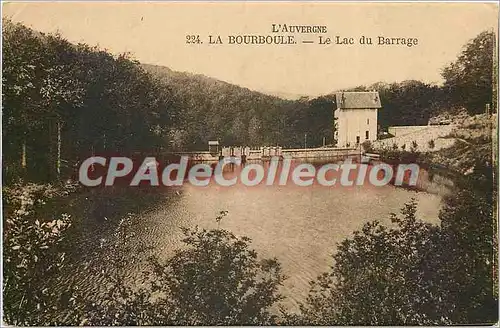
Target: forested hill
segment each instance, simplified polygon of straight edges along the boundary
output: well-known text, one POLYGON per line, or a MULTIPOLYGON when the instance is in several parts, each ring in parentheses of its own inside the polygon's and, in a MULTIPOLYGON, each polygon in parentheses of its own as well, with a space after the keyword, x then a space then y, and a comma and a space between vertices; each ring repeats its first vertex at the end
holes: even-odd
MULTIPOLYGON (((333 103, 331 95, 310 99, 304 96, 298 100, 287 100, 200 75, 177 72, 165 67, 142 64, 127 54, 113 55, 104 50, 85 44, 72 44, 59 35, 46 35, 5 19, 2 28, 3 54, 2 87, 3 127, 3 177, 41 177, 49 181, 71 171, 87 155, 103 152, 127 153, 178 150, 205 150, 209 140, 219 140, 222 144, 255 146, 278 145, 285 147, 314 147, 333 143, 333 103)), ((429 118, 437 113, 455 108, 466 108, 470 114, 483 113, 486 104, 491 104, 494 113, 496 102, 492 56, 495 39, 493 33, 483 32, 467 44, 458 59, 443 69, 444 86, 429 85, 418 81, 408 81, 390 84, 380 83, 370 86, 360 86, 351 90, 379 90, 383 107, 379 113, 379 124, 383 127, 390 125, 426 124, 429 118)))
MULTIPOLYGON (((171 130, 170 142, 172 147, 178 149, 205 149, 209 140, 218 140, 227 145, 245 145, 256 146, 277 144, 288 147, 318 146, 333 143, 333 93, 313 99, 303 97, 298 100, 287 100, 253 91, 248 89, 201 75, 177 72, 166 67, 142 64, 142 67, 160 80, 162 85, 175 95, 175 103, 179 112, 179 122, 171 130)), ((432 117, 449 112, 459 112, 465 110, 472 115, 484 113, 486 104, 490 104, 492 113, 496 111, 496 95, 493 91, 495 82, 493 71, 495 65, 492 54, 495 44, 495 35, 490 32, 483 32, 466 44, 457 59, 442 69, 443 85, 430 84, 415 80, 389 83, 382 82, 354 87, 343 91, 360 91, 375 90, 379 92, 382 104, 378 117, 378 124, 383 129, 389 126, 400 125, 426 125, 432 117)))
POLYGON ((171 142, 173 147, 177 149, 206 149, 208 140, 218 140, 227 145, 243 145, 256 146, 277 144, 290 147, 304 146, 304 134, 308 135, 306 142, 311 146, 317 146, 322 144, 324 139, 326 143, 331 143, 333 135, 333 103, 326 98, 291 100, 287 100, 265 94, 205 76, 174 71, 166 67, 146 64, 142 64, 143 68, 157 78, 163 86, 173 93, 179 112, 179 123, 172 129, 171 142))
POLYGON ((5 20, 2 27, 3 55, 2 88, 3 102, 3 177, 51 180, 69 173, 84 158, 92 154, 113 152, 122 154, 176 150, 205 150, 209 140, 218 140, 224 144, 257 146, 278 144, 287 147, 303 146, 306 134, 308 147, 332 142, 333 103, 325 98, 292 100, 284 100, 203 76, 176 72, 164 67, 143 65, 126 54, 114 55, 97 47, 84 44, 72 44, 59 35, 43 34, 18 23, 5 20))

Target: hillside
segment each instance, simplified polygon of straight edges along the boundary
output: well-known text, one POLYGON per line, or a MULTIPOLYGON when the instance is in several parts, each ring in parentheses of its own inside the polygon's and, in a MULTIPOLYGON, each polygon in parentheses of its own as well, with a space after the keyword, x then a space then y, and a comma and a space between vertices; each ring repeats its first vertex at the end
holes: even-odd
POLYGON ((291 147, 302 146, 304 134, 308 133, 310 146, 318 146, 322 144, 324 137, 327 143, 331 143, 333 134, 332 130, 333 114, 331 101, 323 98, 294 100, 287 100, 268 95, 202 75, 178 72, 162 66, 143 64, 143 68, 150 73, 167 89, 174 95, 176 104, 179 114, 179 123, 172 131, 171 141, 174 148, 179 149, 205 149, 209 140, 218 140, 227 145, 243 145, 256 146, 278 144, 291 147))
POLYGON ((497 115, 488 116, 484 114, 463 119, 450 133, 447 137, 455 139, 454 144, 450 147, 429 154, 432 161, 450 169, 466 174, 479 165, 485 165, 491 168, 492 162, 497 155, 493 153, 494 149, 493 145, 498 146, 497 133, 497 115))
POLYGON ((471 116, 457 116, 450 125, 424 127, 420 130, 397 137, 379 140, 370 145, 374 151, 381 153, 385 158, 414 158, 417 162, 426 163, 466 175, 470 173, 475 169, 481 169, 481 167, 492 167, 495 156, 493 144, 498 148, 497 129, 497 114, 490 115, 482 114, 471 116))
MULTIPOLYGON (((297 100, 287 100, 254 91, 204 76, 186 73, 175 72, 165 67, 148 65, 142 67, 152 73, 170 91, 175 95, 174 103, 178 110, 180 122, 171 131, 170 143, 172 147, 180 149, 205 149, 208 140, 217 139, 224 144, 257 146, 277 144, 287 147, 320 146, 325 142, 329 144, 333 143, 333 99, 331 94, 311 99, 303 96, 297 100)), ((378 115, 378 123, 382 131, 390 126, 411 125, 427 125, 430 119, 439 115, 464 111, 470 116, 484 113, 485 104, 491 104, 491 112, 496 112, 496 95, 492 94, 492 50, 494 46, 494 35, 489 32, 483 32, 465 45, 461 54, 456 60, 443 68, 442 73, 444 84, 440 86, 415 80, 411 80, 389 83, 379 82, 366 86, 361 85, 344 91, 360 91, 375 90, 379 92, 382 105, 378 115)), ((433 131, 432 136, 444 142, 443 146, 450 146, 449 141, 442 139, 450 131, 433 131)), ((428 144, 427 136, 420 144, 428 144)))

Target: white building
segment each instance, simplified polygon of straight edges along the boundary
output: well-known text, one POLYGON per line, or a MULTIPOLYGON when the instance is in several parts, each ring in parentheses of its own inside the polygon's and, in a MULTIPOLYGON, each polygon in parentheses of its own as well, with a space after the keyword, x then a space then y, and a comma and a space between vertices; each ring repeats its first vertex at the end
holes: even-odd
POLYGON ((335 137, 338 147, 354 147, 367 140, 372 141, 377 140, 377 111, 381 106, 380 98, 378 92, 374 91, 368 92, 337 92, 335 95, 335 110, 334 114, 336 127, 335 130, 335 137))

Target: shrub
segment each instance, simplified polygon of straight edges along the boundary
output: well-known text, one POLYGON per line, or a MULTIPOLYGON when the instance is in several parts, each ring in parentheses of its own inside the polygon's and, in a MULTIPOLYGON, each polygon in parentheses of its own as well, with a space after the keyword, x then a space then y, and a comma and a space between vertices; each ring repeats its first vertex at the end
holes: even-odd
POLYGON ((498 321, 498 301, 497 288, 492 274, 496 271, 493 264, 498 255, 496 251, 495 244, 498 239, 496 235, 497 228, 494 219, 494 212, 495 198, 493 194, 493 184, 483 181, 484 176, 476 171, 469 177, 460 182, 462 188, 452 196, 447 197, 440 215, 442 230, 442 242, 441 251, 443 255, 439 265, 441 276, 450 291, 442 301, 455 305, 455 309, 450 315, 455 323, 462 324, 491 324, 498 321), (473 181, 479 176, 479 181, 473 181), (453 292, 460 289, 460 293, 453 292))
POLYGON ((411 150, 412 152, 416 152, 418 148, 418 143, 416 141, 412 141, 411 146, 411 150))
POLYGON ((438 228, 415 219, 416 203, 412 200, 401 209, 402 217, 392 215, 391 220, 397 227, 388 228, 375 221, 365 224, 361 231, 356 231, 353 238, 344 240, 338 247, 338 251, 334 256, 334 264, 330 272, 325 273, 312 283, 310 293, 305 304, 301 306, 303 316, 295 318, 296 322, 309 325, 405 325, 447 323, 447 318, 442 316, 439 292, 427 275, 433 273, 425 270, 426 262, 435 250, 438 228))
POLYGON ((391 215, 391 220, 395 227, 388 228, 375 221, 365 224, 361 231, 354 232, 354 237, 343 241, 338 247, 331 270, 312 282, 310 292, 306 302, 301 305, 301 314, 286 316, 287 324, 314 325, 402 325, 491 324, 498 321, 498 296, 495 292, 494 265, 496 259, 495 246, 496 240, 494 218, 494 189, 491 167, 475 170, 468 177, 456 180, 457 191, 445 198, 445 204, 439 215, 441 226, 436 226, 416 219, 416 203, 412 201, 406 204, 401 211, 402 216, 391 215))
MULTIPOLYGON (((281 271, 280 264, 274 259, 258 260, 256 252, 249 247, 250 238, 238 237, 223 229, 206 230, 185 228, 183 241, 187 247, 177 251, 173 257, 164 262, 155 257, 150 258, 151 270, 146 271, 142 277, 144 283, 139 287, 132 287, 126 280, 128 259, 120 260, 121 254, 130 254, 127 249, 122 249, 115 243, 110 244, 110 257, 106 262, 106 267, 119 266, 119 270, 106 271, 107 291, 94 300, 84 296, 78 297, 75 303, 78 319, 71 324, 100 325, 259 325, 276 324, 277 316, 271 314, 270 309, 281 297, 277 290, 285 278, 281 271)), ((126 229, 122 229, 115 242, 123 242, 126 229)), ((225 210, 218 218, 225 216, 225 210)), ((123 227, 129 225, 124 222, 123 227)))
POLYGON ((365 152, 369 152, 373 150, 373 148, 371 142, 368 140, 367 140, 362 143, 362 146, 365 152))
POLYGON ((61 293, 51 288, 51 283, 57 283, 60 278, 59 274, 66 263, 65 253, 61 246, 66 232, 70 226, 70 217, 64 214, 59 217, 44 216, 42 210, 50 200, 67 192, 49 185, 28 184, 23 186, 19 185, 3 188, 4 219, 3 246, 3 307, 5 322, 9 324, 20 325, 48 325, 56 323, 55 319, 61 302, 61 293))
POLYGON ((432 138, 428 143, 429 150, 430 149, 434 149, 435 147, 435 142, 432 138))
POLYGON ((184 325, 263 325, 275 323, 276 317, 269 312, 271 306, 282 298, 278 293, 278 288, 285 279, 280 266, 276 259, 257 260, 257 253, 249 248, 249 238, 244 237, 240 238, 225 230, 212 230, 184 229, 185 237, 184 241, 190 248, 180 251, 163 265, 156 263, 155 272, 161 284, 167 289, 172 307, 172 323, 184 325))

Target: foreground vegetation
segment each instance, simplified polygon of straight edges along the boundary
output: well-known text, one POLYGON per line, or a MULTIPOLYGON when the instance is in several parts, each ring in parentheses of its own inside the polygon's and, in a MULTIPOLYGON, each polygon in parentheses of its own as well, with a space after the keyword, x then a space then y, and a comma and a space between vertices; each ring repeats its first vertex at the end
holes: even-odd
MULTIPOLYGON (((130 227, 134 216, 124 217, 117 226, 114 235, 100 248, 102 263, 87 267, 87 274, 104 276, 100 292, 92 294, 82 292, 77 286, 61 280, 65 266, 71 263, 66 241, 71 228, 68 215, 55 216, 43 210, 53 199, 73 190, 36 185, 5 190, 6 219, 4 223, 4 317, 7 323, 19 325, 237 325, 241 324, 258 325, 286 324, 291 325, 414 325, 494 323, 497 319, 497 296, 493 277, 495 258, 494 191, 490 169, 470 174, 456 183, 457 191, 447 198, 439 216, 440 226, 422 222, 415 215, 417 204, 413 201, 404 205, 400 214, 391 216, 392 225, 384 226, 377 220, 369 222, 340 244, 332 259, 332 268, 312 282, 308 299, 301 305, 299 313, 277 312, 282 297, 278 291, 286 276, 277 259, 261 259, 251 247, 249 238, 236 236, 223 228, 211 230, 195 228, 185 229, 184 247, 166 260, 153 257, 141 264, 145 272, 131 280, 130 267, 145 250, 134 245, 130 227)), ((223 225, 225 212, 215 219, 223 225)))

